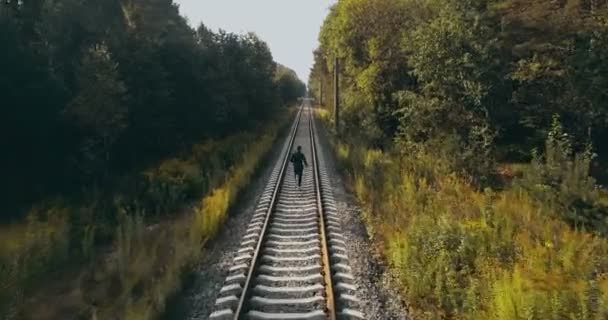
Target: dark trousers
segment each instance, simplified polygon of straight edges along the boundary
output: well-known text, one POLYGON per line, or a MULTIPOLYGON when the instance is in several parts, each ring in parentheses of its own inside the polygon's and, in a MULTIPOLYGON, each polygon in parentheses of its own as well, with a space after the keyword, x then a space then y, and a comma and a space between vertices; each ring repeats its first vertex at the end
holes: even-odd
POLYGON ((296 168, 294 169, 296 180, 297 178, 298 186, 301 186, 303 172, 303 168, 296 168))

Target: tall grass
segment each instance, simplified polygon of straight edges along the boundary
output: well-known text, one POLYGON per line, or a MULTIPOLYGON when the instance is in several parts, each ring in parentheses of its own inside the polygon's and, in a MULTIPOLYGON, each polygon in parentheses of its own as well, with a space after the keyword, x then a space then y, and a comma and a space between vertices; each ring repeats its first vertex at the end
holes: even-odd
POLYGON ((248 183, 263 157, 270 149, 281 127, 288 122, 289 114, 281 114, 273 126, 252 133, 240 133, 218 141, 208 141, 193 147, 191 152, 182 157, 169 159, 143 172, 134 192, 115 195, 108 208, 97 205, 102 199, 98 198, 79 206, 62 206, 55 204, 31 210, 28 223, 1 227, 5 232, 0 233, 0 318, 49 319, 77 316, 87 318, 94 316, 98 319, 150 319, 162 312, 166 298, 178 289, 183 271, 199 258, 204 244, 216 234, 238 194, 248 183), (49 272, 65 267, 68 262, 67 253, 75 251, 79 253, 81 265, 60 276, 60 285, 49 281, 49 272), (19 292, 31 295, 28 299, 20 298, 19 292), (65 295, 64 299, 58 300, 56 295, 65 295), (41 284, 32 283, 37 279, 43 280, 41 284))
POLYGON ((34 285, 40 274, 48 272, 68 259, 69 241, 68 236, 69 232, 68 209, 65 205, 53 201, 32 208, 27 220, 23 223, 0 226, 0 318, 17 315, 18 306, 22 303, 26 288, 34 285))
POLYGON ((403 293, 414 306, 416 319, 495 319, 499 320, 528 319, 608 319, 608 239, 577 229, 563 219, 558 207, 543 201, 524 189, 514 186, 501 191, 479 190, 468 182, 472 180, 455 173, 448 161, 437 155, 423 152, 407 153, 383 152, 345 141, 334 141, 334 150, 348 180, 364 209, 364 218, 370 233, 381 244, 384 256, 401 282, 403 293))
MULTIPOLYGON (((250 181, 262 158, 271 149, 279 126, 275 126, 268 132, 260 136, 238 137, 244 141, 256 141, 234 153, 238 159, 225 176, 225 180, 209 190, 207 194, 193 206, 192 212, 174 221, 162 224, 146 235, 147 239, 139 243, 145 245, 135 252, 139 255, 126 264, 132 269, 122 276, 130 281, 123 290, 131 300, 125 305, 118 300, 109 300, 105 309, 101 307, 100 312, 107 316, 120 314, 120 319, 149 319, 163 310, 165 298, 177 290, 182 269, 195 261, 200 255, 202 246, 210 239, 214 237, 225 220, 229 209, 234 203, 238 194, 250 181)), ((127 242, 120 243, 116 245, 120 253, 127 242)), ((131 238, 138 239, 138 232, 131 232, 131 238)), ((221 144, 233 149, 235 144, 221 144)))

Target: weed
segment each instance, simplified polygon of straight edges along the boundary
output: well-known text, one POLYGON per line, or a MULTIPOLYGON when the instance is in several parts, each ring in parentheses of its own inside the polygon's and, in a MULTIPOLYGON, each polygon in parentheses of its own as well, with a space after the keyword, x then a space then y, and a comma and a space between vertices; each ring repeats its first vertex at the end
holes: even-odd
POLYGON ((258 132, 242 133, 217 141, 208 141, 195 146, 186 156, 166 160, 138 175, 141 180, 128 179, 119 193, 93 192, 84 203, 66 206, 58 202, 33 208, 27 223, 0 227, 0 317, 21 312, 24 319, 37 318, 42 314, 49 318, 60 313, 64 304, 70 306, 70 311, 78 310, 78 316, 102 319, 150 319, 163 311, 166 298, 179 289, 181 275, 202 253, 201 247, 216 234, 240 191, 246 186, 264 156, 271 147, 280 129, 291 115, 283 113, 275 125, 258 132), (53 267, 67 265, 68 253, 76 253, 81 262, 81 269, 62 285, 77 293, 59 303, 52 302, 58 293, 39 285, 29 300, 18 299, 14 292, 22 292, 33 286, 37 277, 47 274, 53 267), (109 246, 100 246, 101 239, 110 239, 109 246), (194 210, 185 210, 189 203, 194 210))
MULTIPOLYGON (((576 228, 564 222, 560 208, 546 198, 538 197, 521 187, 511 187, 500 191, 480 190, 461 172, 456 171, 452 161, 447 154, 410 149, 406 152, 381 152, 343 141, 335 144, 335 152, 355 194, 363 206, 364 219, 373 236, 382 246, 385 257, 403 285, 403 291, 416 310, 416 317, 422 319, 587 319, 591 320, 604 319, 608 316, 608 240, 576 228)), ((594 194, 583 171, 576 169, 576 158, 568 158, 572 165, 558 170, 560 179, 555 190, 583 196, 594 194)))

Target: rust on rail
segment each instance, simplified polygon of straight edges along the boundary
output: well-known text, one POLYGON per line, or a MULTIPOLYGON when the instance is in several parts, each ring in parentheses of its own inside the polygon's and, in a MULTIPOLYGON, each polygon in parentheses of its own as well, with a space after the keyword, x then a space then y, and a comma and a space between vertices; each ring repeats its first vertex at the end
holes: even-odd
POLYGON ((334 320, 336 319, 336 312, 334 295, 330 262, 325 229, 325 220, 319 179, 318 156, 316 150, 316 139, 314 129, 314 115, 311 108, 309 106, 308 111, 310 112, 309 121, 311 147, 312 153, 314 177, 319 217, 320 222, 319 227, 321 241, 322 258, 324 283, 325 287, 326 311, 329 319, 334 320))

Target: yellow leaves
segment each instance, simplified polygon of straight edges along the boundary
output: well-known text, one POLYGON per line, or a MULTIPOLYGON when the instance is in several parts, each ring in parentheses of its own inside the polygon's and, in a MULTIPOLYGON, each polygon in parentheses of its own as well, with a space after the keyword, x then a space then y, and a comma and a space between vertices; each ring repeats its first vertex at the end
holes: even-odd
POLYGON ((518 61, 515 69, 512 74, 512 78, 515 80, 524 81, 532 81, 544 78, 557 77, 555 78, 563 77, 568 71, 563 67, 563 63, 555 59, 537 55, 530 59, 522 59, 518 61))
POLYGON ((197 229, 196 234, 200 234, 203 242, 215 236, 226 216, 230 206, 234 201, 238 193, 249 181, 263 155, 268 151, 274 140, 274 134, 266 134, 258 139, 242 156, 241 161, 228 175, 228 178, 223 185, 213 190, 211 194, 202 199, 196 209, 195 222, 194 224, 197 229))
POLYGON ((497 320, 506 320, 525 319, 523 305, 525 305, 524 286, 524 280, 516 269, 511 275, 507 272, 503 272, 493 284, 492 287, 491 298, 492 300, 489 313, 497 320))
POLYGON ((215 231, 219 228, 220 222, 228 207, 229 193, 225 188, 219 188, 214 190, 211 195, 204 198, 199 208, 197 208, 196 215, 197 221, 196 226, 202 231, 203 241, 204 241, 210 237, 214 236, 215 231))
POLYGON ((466 220, 462 222, 462 227, 466 230, 476 231, 479 230, 479 231, 484 230, 488 230, 488 226, 485 221, 481 220, 466 220))
POLYGON ((364 163, 366 169, 370 169, 377 164, 381 162, 384 162, 385 158, 381 150, 367 150, 367 152, 365 152, 365 156, 364 163))
POLYGON ((367 190, 364 177, 359 175, 355 175, 354 180, 354 190, 355 194, 360 200, 365 202, 366 198, 365 195, 368 193, 367 190))
POLYGON ((340 160, 344 161, 349 159, 350 152, 350 148, 348 145, 344 144, 338 144, 337 149, 337 155, 340 160))
POLYGON ((314 110, 316 114, 316 115, 323 123, 327 124, 331 122, 331 118, 332 116, 329 110, 328 110, 324 108, 315 108, 314 110))
POLYGON ((379 89, 376 84, 379 80, 380 72, 382 72, 381 68, 375 64, 370 64, 358 72, 355 79, 357 87, 361 89, 361 91, 365 93, 366 103, 370 103, 373 95, 374 91, 379 89))
POLYGON ((599 280, 598 283, 598 287, 604 298, 604 301, 608 303, 608 274, 604 274, 599 280))

